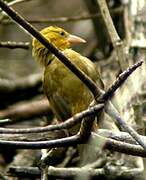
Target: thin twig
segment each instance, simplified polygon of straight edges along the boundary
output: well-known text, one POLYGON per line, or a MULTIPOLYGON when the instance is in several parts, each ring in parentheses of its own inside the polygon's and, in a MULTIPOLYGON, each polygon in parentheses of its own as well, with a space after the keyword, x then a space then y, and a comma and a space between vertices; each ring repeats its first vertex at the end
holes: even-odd
POLYGON ((116 120, 116 121, 120 126, 121 127, 133 137, 139 144, 140 145, 143 147, 146 152, 146 141, 144 141, 138 133, 123 120, 125 119, 121 118, 121 117, 117 110, 115 108, 111 103, 112 102, 108 102, 106 106, 105 107, 105 112, 109 115, 114 119, 116 120))
MULTIPOLYGON (((13 0, 13 1, 6 4, 9 6, 11 6, 22 3, 29 1, 32 1, 30 0, 13 0)), ((4 13, 2 18, 6 16, 6 13, 5 15, 4 13)), ((2 12, 1 8, 0 11, 1 12, 2 12)))
POLYGON ((115 92, 120 86, 121 88, 121 86, 127 79, 138 67, 142 65, 143 61, 140 61, 136 63, 130 67, 122 73, 120 74, 116 80, 108 89, 101 97, 101 99, 105 100, 106 101, 110 99, 111 99, 115 92))
POLYGON ((11 123, 11 119, 0 119, 0 125, 7 124, 7 123, 11 123))
MULTIPOLYGON (((107 168, 109 169, 103 168, 98 168, 96 169, 83 167, 81 168, 78 167, 74 168, 59 168, 51 166, 49 166, 48 171, 48 178, 53 179, 51 178, 58 179, 73 179, 76 177, 78 177, 80 179, 85 179, 88 177, 91 179, 100 179, 104 177, 105 177, 105 179, 109 178, 109 176, 112 177, 118 177, 118 179, 123 179, 121 178, 128 179, 132 179, 140 176, 142 174, 142 170, 140 170, 137 168, 136 168, 132 170, 131 169, 128 171, 127 167, 126 170, 120 170, 120 166, 119 168, 115 170, 115 168, 107 168)), ((40 178, 41 173, 39 168, 37 167, 11 167, 9 170, 8 175, 12 176, 16 176, 22 178, 30 178, 32 179, 36 178, 40 178)), ((140 178, 136 178, 138 179, 140 178)))
MULTIPOLYGON (((5 147, 9 148, 30 149, 36 149, 60 147, 73 146, 77 144, 82 144, 82 141, 81 141, 79 136, 77 135, 69 137, 54 140, 46 141, 30 142, 14 141, 0 141, 0 147, 4 148, 5 147)), ((91 133, 91 141, 93 137, 94 141, 96 138, 96 142, 102 141, 106 142, 104 146, 105 148, 114 150, 115 151, 133 155, 137 156, 146 157, 146 153, 141 146, 127 143, 118 141, 100 136, 94 133, 91 133)))
POLYGON ((30 0, 13 0, 13 1, 8 3, 8 6, 12 6, 18 4, 29 1, 32 1, 30 0))
POLYGON ((30 48, 30 44, 27 42, 14 42, 9 41, 5 42, 0 42, 0 48, 4 48, 15 49, 17 48, 26 49, 26 50, 30 48))
POLYGON ((125 52, 123 43, 120 38, 116 30, 111 17, 109 12, 107 4, 105 0, 97 0, 97 2, 99 6, 100 11, 104 22, 109 35, 109 37, 113 46, 115 49, 117 53, 119 63, 122 70, 125 70, 127 68, 128 62, 126 60, 126 54, 125 52))
MULTIPOLYGON (((113 139, 119 141, 128 143, 137 145, 138 143, 133 139, 129 133, 120 131, 121 132, 116 133, 118 132, 107 129, 98 129, 97 132, 97 134, 104 137, 113 139)), ((144 139, 142 140, 146 140, 146 138, 143 136, 140 137, 144 139)))
MULTIPOLYGON (((87 20, 96 18, 101 16, 101 14, 99 13, 95 14, 84 14, 76 16, 68 17, 50 17, 46 19, 28 19, 26 20, 30 23, 46 23, 44 24, 49 23, 63 23, 72 22, 87 20)), ((13 21, 9 19, 2 19, 0 22, 0 24, 14 24, 14 21, 13 21)), ((119 13, 119 12, 123 11, 123 7, 117 7, 119 8, 111 9, 110 13, 111 11, 111 14, 119 13)))
POLYGON ((94 115, 100 110, 103 108, 103 104, 98 104, 100 105, 95 105, 95 106, 83 111, 80 113, 75 114, 75 115, 64 122, 63 122, 59 124, 46 126, 46 127, 30 128, 21 129, 5 128, 0 128, 0 133, 10 134, 15 133, 17 134, 28 133, 26 134, 31 133, 37 133, 50 131, 64 129, 69 128, 73 126, 79 122, 85 117, 92 115, 94 115))
POLYGON ((32 142, 16 141, 9 141, 1 140, 0 143, 0 148, 4 148, 6 147, 10 148, 27 149, 43 149, 48 148, 46 149, 50 148, 63 147, 73 146, 81 143, 80 137, 77 135, 74 136, 63 138, 53 140, 45 141, 36 141, 38 142, 34 141, 32 142))
POLYGON ((47 141, 61 138, 68 137, 68 131, 66 130, 56 130, 52 131, 45 132, 41 133, 43 132, 39 133, 34 133, 22 134, 24 133, 20 134, 0 134, 0 140, 13 141, 21 141, 26 142, 26 141, 30 142, 35 141, 35 142, 40 141, 47 141))
MULTIPOLYGON (((44 19, 28 20, 28 22, 33 23, 58 23, 71 22, 69 21, 74 22, 82 20, 87 20, 96 18, 101 16, 101 14, 99 13, 95 13, 97 14, 86 14, 88 15, 84 14, 80 15, 71 17, 55 17, 44 19)), ((111 9, 110 13, 111 11, 111 14, 119 13, 119 12, 123 11, 123 7, 117 7, 119 8, 111 9)))
MULTIPOLYGON (((68 135, 67 131, 63 130, 54 130, 52 133, 52 131, 40 133, 24 134, 0 134, 0 140, 13 141, 25 141, 23 142, 30 141, 28 142, 37 141, 47 141, 56 139, 61 138, 67 137, 68 135)), ((99 135, 100 136, 99 139, 101 139, 101 137, 109 138, 120 142, 130 143, 131 144, 138 145, 138 144, 131 136, 131 135, 126 132, 121 132, 120 130, 117 134, 117 132, 111 132, 111 130, 103 129, 99 129, 96 134, 95 132, 92 132, 93 136, 94 134, 95 133, 95 135, 99 135)), ((146 138, 144 136, 141 136, 141 137, 145 142, 146 138)))

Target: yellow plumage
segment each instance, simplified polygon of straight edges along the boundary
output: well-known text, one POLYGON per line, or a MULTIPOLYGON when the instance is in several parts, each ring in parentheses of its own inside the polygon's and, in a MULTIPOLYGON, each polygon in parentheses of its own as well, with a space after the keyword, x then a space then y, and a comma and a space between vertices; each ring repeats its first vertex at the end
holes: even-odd
MULTIPOLYGON (((44 91, 49 101, 53 111, 59 121, 64 121, 73 115, 87 108, 93 99, 92 95, 88 88, 79 80, 77 76, 72 73, 67 67, 44 47, 38 40, 34 39, 32 44, 33 46, 33 55, 36 60, 45 67, 44 75, 43 84, 44 91)), ((75 36, 71 35, 67 32, 61 28, 55 27, 50 26, 50 27, 43 29, 41 32, 44 36, 46 38, 54 45, 63 52, 65 56, 69 58, 73 63, 85 73, 101 88, 103 88, 103 84, 100 78, 100 76, 94 64, 87 58, 83 56, 71 49, 70 50, 70 45, 73 43, 85 42, 84 40, 75 36)), ((72 134, 76 133, 79 129, 77 127, 72 134)))

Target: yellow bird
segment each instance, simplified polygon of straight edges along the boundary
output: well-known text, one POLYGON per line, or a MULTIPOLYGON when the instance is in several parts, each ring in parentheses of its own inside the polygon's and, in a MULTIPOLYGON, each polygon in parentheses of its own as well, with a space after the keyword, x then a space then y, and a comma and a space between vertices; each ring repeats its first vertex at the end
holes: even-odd
MULTIPOLYGON (((43 88, 46 95, 50 103, 52 110, 56 116, 59 121, 64 121, 70 117, 81 111, 86 109, 89 105, 93 99, 93 95, 80 79, 74 74, 54 55, 36 39, 33 39, 32 45, 33 47, 32 54, 36 61, 45 67, 44 75, 43 80, 43 88)), ((84 43, 86 42, 83 39, 74 35, 69 34, 68 32, 63 29, 59 27, 50 26, 40 31, 41 34, 50 42, 55 46, 79 68, 91 78, 97 85, 99 87, 103 89, 103 83, 100 78, 100 75, 97 70, 93 62, 92 62, 87 58, 76 52, 69 47, 73 44, 84 43)), ((79 129, 79 125, 70 131, 71 134, 76 134, 79 129)))

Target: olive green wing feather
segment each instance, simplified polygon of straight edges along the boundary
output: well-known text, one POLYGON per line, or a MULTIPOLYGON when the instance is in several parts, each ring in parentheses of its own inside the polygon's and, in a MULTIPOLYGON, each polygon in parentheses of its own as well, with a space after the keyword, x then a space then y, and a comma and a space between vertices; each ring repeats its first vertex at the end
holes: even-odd
POLYGON ((58 120, 63 121, 64 121, 70 117, 72 116, 71 109, 69 103, 62 97, 54 93, 53 92, 52 96, 51 96, 48 98, 51 105, 51 107, 58 120))

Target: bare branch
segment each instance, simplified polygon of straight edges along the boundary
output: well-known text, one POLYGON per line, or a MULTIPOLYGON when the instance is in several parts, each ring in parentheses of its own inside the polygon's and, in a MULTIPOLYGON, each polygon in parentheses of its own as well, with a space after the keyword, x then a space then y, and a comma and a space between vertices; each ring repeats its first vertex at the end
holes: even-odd
POLYGON ((122 73, 120 74, 116 80, 108 89, 101 97, 102 100, 103 98, 106 102, 108 99, 111 99, 115 92, 120 86, 121 88, 121 86, 127 79, 138 67, 142 65, 143 61, 140 61, 136 63, 135 64, 128 68, 122 73))
POLYGON ((107 113, 108 114, 114 119, 115 119, 118 124, 119 125, 135 139, 144 149, 146 152, 146 141, 144 141, 138 133, 131 127, 126 123, 122 117, 120 117, 120 115, 113 105, 112 106, 111 102, 108 102, 106 106, 105 105, 105 110, 107 113))
MULTIPOLYGON (((111 177, 118 177, 120 180, 121 178, 128 179, 132 179, 136 177, 140 177, 142 172, 142 170, 137 168, 131 170, 127 170, 125 171, 117 169, 113 168, 100 168, 96 169, 83 167, 79 168, 59 168, 51 166, 49 166, 48 171, 48 178, 63 179, 71 179, 76 177, 80 177, 84 178, 86 175, 86 179, 88 176, 91 180, 93 178, 100 179, 104 177, 107 178, 110 176, 111 177)), ((39 168, 35 167, 11 167, 9 170, 8 175, 20 177, 25 178, 25 177, 30 178, 40 178, 41 173, 39 168)))
POLYGON ((64 122, 63 122, 59 124, 54 125, 50 125, 46 127, 30 128, 20 129, 20 128, 18 129, 14 128, 16 129, 6 128, 0 128, 0 133, 6 133, 4 134, 13 133, 19 134, 26 133, 35 133, 51 131, 56 130, 69 128, 81 121, 83 118, 91 115, 95 115, 97 112, 103 108, 103 104, 98 104, 100 105, 96 105, 93 107, 88 108, 90 109, 85 110, 80 113, 75 114, 75 115, 64 122))
MULTIPOLYGON (((31 142, 23 141, 14 141, 0 140, 0 147, 14 148, 25 149, 37 149, 48 148, 72 146, 84 143, 79 136, 80 135, 76 135, 74 136, 63 138, 53 140, 35 141, 29 141, 31 142)), ((146 157, 146 153, 141 146, 137 145, 137 143, 131 140, 134 144, 127 143, 122 141, 119 141, 104 137, 100 136, 99 135, 95 133, 91 133, 91 134, 90 138, 96 142, 97 142, 97 146, 99 145, 98 142, 105 142, 104 148, 115 151, 131 155, 137 156, 146 157)), ((140 136, 141 139, 146 140, 146 137, 144 136, 140 136)), ((128 136, 128 142, 130 137, 131 136, 128 136)), ((96 143, 95 146, 96 148, 96 143)), ((119 131, 118 133, 120 133, 119 131)))
MULTIPOLYGON (((89 14, 84 14, 76 16, 68 17, 51 17, 44 19, 45 18, 37 19, 28 19, 26 20, 30 23, 46 23, 44 24, 49 23, 63 23, 74 22, 84 20, 94 19, 101 16, 101 14, 99 13, 95 13, 97 14, 93 14, 87 15, 89 14)), ((9 24, 14 24, 14 21, 13 21, 9 19, 2 19, 0 22, 0 24, 8 25, 9 24)), ((118 8, 120 7, 116 8, 115 8, 111 10, 112 15, 113 14, 121 12, 123 9, 123 7, 118 8)))
POLYGON ((30 0, 13 0, 13 1, 8 3, 8 6, 12 6, 18 4, 25 2, 32 1, 30 0))
POLYGON ((28 47, 30 47, 28 42, 14 42, 8 41, 6 42, 0 42, 0 48, 4 48, 15 49, 17 48, 26 49, 26 50, 30 48, 28 47))
POLYGON ((127 67, 128 63, 126 59, 126 55, 123 43, 120 38, 116 30, 111 17, 108 9, 107 4, 105 0, 97 0, 97 2, 99 6, 100 11, 104 22, 109 35, 110 41, 111 39, 112 44, 116 51, 117 52, 118 60, 122 70, 125 70, 127 67))

